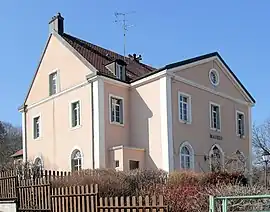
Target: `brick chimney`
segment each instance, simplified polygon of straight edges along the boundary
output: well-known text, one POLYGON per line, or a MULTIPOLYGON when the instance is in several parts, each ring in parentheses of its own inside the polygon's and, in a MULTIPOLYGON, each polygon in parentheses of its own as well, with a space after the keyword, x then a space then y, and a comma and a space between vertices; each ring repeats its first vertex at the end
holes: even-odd
POLYGON ((59 12, 58 14, 57 12, 57 15, 53 16, 50 22, 49 23, 49 32, 52 33, 54 31, 61 35, 62 34, 64 33, 64 19, 59 12))

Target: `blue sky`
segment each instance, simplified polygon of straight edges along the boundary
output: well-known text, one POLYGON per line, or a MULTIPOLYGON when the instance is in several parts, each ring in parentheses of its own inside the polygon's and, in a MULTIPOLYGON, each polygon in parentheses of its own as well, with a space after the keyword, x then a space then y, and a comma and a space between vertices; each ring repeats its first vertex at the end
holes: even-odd
POLYGON ((130 28, 127 37, 127 52, 142 54, 144 62, 157 67, 173 62, 211 52, 218 51, 224 59, 257 101, 256 105, 253 110, 253 118, 258 124, 270 116, 269 105, 270 101, 266 93, 269 89, 270 70, 268 64, 270 53, 270 27, 269 23, 270 17, 270 1, 264 0, 257 1, 241 0, 216 1, 212 0, 202 1, 189 1, 172 0, 162 1, 146 0, 129 1, 119 0, 115 1, 107 0, 82 0, 78 1, 64 0, 29 1, 15 0, 1 1, 0 14, 0 23, 1 27, 0 40, 0 54, 1 74, 0 79, 1 101, 0 120, 8 121, 16 125, 21 125, 21 115, 16 109, 22 104, 38 63, 48 35, 48 21, 57 12, 61 12, 65 19, 65 31, 99 45, 123 53, 123 41, 121 25, 115 23, 114 13, 136 11, 128 16, 129 22, 134 26, 130 28))

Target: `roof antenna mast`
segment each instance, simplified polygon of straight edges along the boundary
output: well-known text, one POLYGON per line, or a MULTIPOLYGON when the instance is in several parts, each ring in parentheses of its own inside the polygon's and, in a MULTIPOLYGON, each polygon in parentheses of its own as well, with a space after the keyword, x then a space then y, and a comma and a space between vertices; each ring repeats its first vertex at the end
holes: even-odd
POLYGON ((128 30, 128 28, 134 26, 132 25, 127 24, 128 20, 127 19, 127 15, 133 13, 135 13, 135 11, 131 11, 133 12, 123 13, 119 12, 115 12, 115 22, 118 23, 120 22, 121 23, 123 28, 124 44, 124 62, 126 58, 126 34, 128 30))

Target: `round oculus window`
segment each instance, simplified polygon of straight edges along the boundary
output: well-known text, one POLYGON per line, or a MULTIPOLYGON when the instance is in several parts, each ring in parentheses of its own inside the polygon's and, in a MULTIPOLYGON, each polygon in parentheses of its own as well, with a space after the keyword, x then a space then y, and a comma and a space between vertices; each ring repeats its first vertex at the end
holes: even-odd
POLYGON ((219 77, 218 73, 215 69, 211 69, 209 73, 209 78, 211 83, 216 86, 219 84, 219 77))

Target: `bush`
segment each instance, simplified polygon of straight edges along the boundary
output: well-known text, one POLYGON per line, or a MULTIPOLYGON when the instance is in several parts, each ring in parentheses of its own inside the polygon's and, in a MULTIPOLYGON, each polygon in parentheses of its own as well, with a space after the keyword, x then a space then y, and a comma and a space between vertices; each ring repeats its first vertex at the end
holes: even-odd
MULTIPOLYGON (((60 179, 56 179, 52 181, 52 186, 57 187, 78 185, 97 184, 99 185, 99 194, 101 197, 126 196, 130 196, 163 195, 165 204, 169 205, 172 212, 200 212, 208 210, 208 205, 209 195, 242 195, 266 192, 260 187, 257 192, 253 187, 243 186, 246 179, 242 175, 235 173, 232 174, 223 172, 215 173, 207 173, 209 174, 190 172, 175 172, 167 175, 167 173, 160 170, 137 170, 125 172, 105 169, 107 170, 86 170, 68 177, 60 179)), ((246 203, 237 200, 230 202, 230 208, 234 209, 238 208, 238 203, 245 205, 246 203)), ((260 201, 260 206, 263 204, 260 201)))
POLYGON ((200 184, 200 183, 203 178, 203 174, 192 172, 185 171, 181 172, 174 172, 169 175, 168 182, 169 185, 178 185, 176 186, 183 185, 196 185, 200 184))
POLYGON ((203 186, 208 185, 229 184, 233 184, 232 185, 236 184, 247 185, 248 182, 246 177, 243 175, 239 173, 218 172, 206 173, 201 173, 189 172, 183 171, 185 172, 173 172, 173 173, 169 175, 168 184, 171 185, 199 185, 203 186))
POLYGON ((161 183, 165 183, 166 175, 165 171, 157 170, 136 170, 125 172, 120 171, 116 171, 112 169, 102 169, 98 170, 85 170, 81 172, 68 177, 53 180, 52 185, 54 187, 69 186, 78 185, 82 185, 99 184, 99 192, 100 196, 129 196, 138 195, 143 190, 147 190, 157 184, 161 183))
POLYGON ((203 187, 199 185, 173 185, 171 186, 166 186, 162 194, 164 197, 165 203, 170 206, 170 211, 174 212, 178 212, 185 211, 192 212, 207 211, 207 207, 208 207, 207 203, 206 198, 203 191, 203 187))
MULTIPOLYGON (((260 195, 269 193, 269 190, 262 186, 256 185, 258 186, 247 186, 224 184, 222 185, 209 187, 205 187, 205 195, 222 196, 241 196, 256 195, 260 195)), ((269 204, 270 206, 270 200, 268 199, 252 199, 254 200, 248 199, 245 200, 241 199, 235 199, 233 200, 229 200, 228 203, 228 211, 260 211, 265 210, 269 211, 270 209, 269 204)), ((220 208, 222 204, 217 204, 216 208, 220 208)))
POLYGON ((234 184, 247 185, 248 183, 248 182, 247 178, 243 175, 239 173, 218 172, 217 172, 214 172, 205 174, 204 175, 202 179, 201 184, 206 185, 212 185, 225 184, 229 184, 236 185, 234 184))

